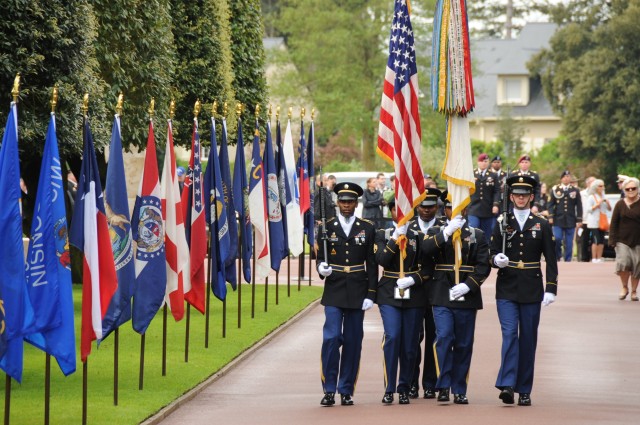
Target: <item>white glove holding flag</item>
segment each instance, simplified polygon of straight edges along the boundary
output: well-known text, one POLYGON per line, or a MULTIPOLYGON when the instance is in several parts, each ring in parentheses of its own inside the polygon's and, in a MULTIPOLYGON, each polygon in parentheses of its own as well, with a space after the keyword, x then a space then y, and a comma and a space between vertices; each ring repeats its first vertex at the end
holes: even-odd
POLYGON ((458 215, 450 220, 446 227, 444 228, 443 232, 446 238, 448 239, 454 232, 462 227, 466 221, 461 215, 458 215))
POLYGON ((397 240, 401 235, 405 235, 407 231, 407 226, 405 223, 404 225, 396 227, 391 237, 393 238, 391 239, 397 240))
POLYGON ((468 293, 471 289, 464 283, 460 283, 458 284, 453 286, 451 290, 451 296, 456 299, 461 297, 468 293))
POLYGON ((319 274, 325 277, 329 276, 332 272, 332 268, 325 262, 321 262, 318 266, 318 270, 319 274))
POLYGON ((549 292, 545 292, 544 295, 542 303, 543 306, 547 306, 554 302, 555 300, 555 296, 554 294, 549 292))
POLYGON ((504 254, 502 253, 498 253, 494 258, 494 264, 500 268, 503 268, 507 266, 509 262, 509 258, 504 254))
POLYGON ((365 311, 371 308, 372 308, 373 304, 374 304, 372 300, 367 298, 365 298, 362 305, 362 310, 365 311))
POLYGON ((399 278, 397 281, 397 287, 401 289, 405 289, 411 286, 415 283, 414 279, 411 277, 402 277, 404 278, 399 278))

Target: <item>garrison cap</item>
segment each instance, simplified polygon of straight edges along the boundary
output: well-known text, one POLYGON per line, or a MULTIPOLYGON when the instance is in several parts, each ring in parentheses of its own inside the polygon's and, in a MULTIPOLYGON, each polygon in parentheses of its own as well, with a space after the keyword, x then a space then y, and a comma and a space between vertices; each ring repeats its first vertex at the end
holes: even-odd
POLYGON ((358 185, 354 183, 350 182, 343 182, 335 185, 333 190, 338 196, 338 200, 356 200, 363 195, 363 189, 358 185))
POLYGON ((536 181, 533 177, 529 176, 516 176, 509 177, 506 181, 510 188, 510 192, 514 194, 531 194, 537 185, 536 181))

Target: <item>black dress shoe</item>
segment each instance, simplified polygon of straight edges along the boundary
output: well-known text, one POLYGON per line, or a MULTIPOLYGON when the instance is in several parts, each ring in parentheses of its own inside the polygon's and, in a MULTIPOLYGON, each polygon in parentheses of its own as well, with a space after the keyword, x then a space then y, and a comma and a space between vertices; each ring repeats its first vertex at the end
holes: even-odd
POLYGON ((341 405, 346 406, 350 406, 354 404, 354 402, 352 396, 349 394, 341 394, 341 405))
POLYGON ((450 389, 440 389, 438 394, 437 401, 440 402, 446 402, 450 401, 449 390, 450 389))
POLYGON ((436 398, 436 393, 434 389, 432 388, 426 388, 424 392, 424 399, 432 399, 436 398))
POLYGON ((410 404, 409 394, 406 392, 403 392, 399 393, 399 404, 410 404))
POLYGON ((417 399, 419 396, 419 390, 417 386, 416 385, 412 385, 408 393, 408 397, 412 399, 417 399))
POLYGON ((382 403, 385 404, 392 404, 394 400, 394 396, 393 393, 389 392, 385 393, 382 399, 382 403))
POLYGON ((519 396, 518 401, 518 405, 521 406, 531 406, 532 402, 531 401, 530 394, 528 393, 520 393, 519 396))
POLYGON ((335 393, 331 392, 327 392, 329 393, 325 393, 325 394, 321 401, 321 405, 326 406, 333 406, 335 403, 335 393))
POLYGON ((505 404, 514 404, 514 391, 513 387, 504 387, 501 391, 499 397, 505 404))
POLYGON ((465 394, 455 394, 454 397, 454 403, 457 404, 469 404, 469 402, 465 394))

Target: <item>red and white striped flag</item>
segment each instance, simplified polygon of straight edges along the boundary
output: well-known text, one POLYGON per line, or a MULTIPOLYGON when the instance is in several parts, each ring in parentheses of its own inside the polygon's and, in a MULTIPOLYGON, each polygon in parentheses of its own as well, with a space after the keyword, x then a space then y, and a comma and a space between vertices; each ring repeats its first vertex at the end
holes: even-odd
POLYGON ((197 119, 194 118, 190 164, 182 194, 182 199, 185 222, 185 232, 190 251, 190 268, 191 290, 185 293, 185 299, 199 311, 204 314, 205 308, 205 259, 207 251, 207 241, 202 172, 200 157, 200 142, 197 119))
POLYGON ((395 191, 397 220, 399 225, 405 224, 413 215, 414 208, 425 198, 423 173, 420 162, 421 152, 421 132, 418 105, 418 82, 413 32, 406 0, 396 0, 389 46, 389 57, 386 69, 380 116, 377 153, 394 167, 395 175, 395 191))
POLYGON ((174 146, 171 121, 168 121, 167 138, 161 188, 165 227, 165 242, 167 277, 165 300, 175 320, 178 321, 182 319, 184 314, 184 293, 191 291, 189 247, 185 235, 185 226, 176 167, 174 146))

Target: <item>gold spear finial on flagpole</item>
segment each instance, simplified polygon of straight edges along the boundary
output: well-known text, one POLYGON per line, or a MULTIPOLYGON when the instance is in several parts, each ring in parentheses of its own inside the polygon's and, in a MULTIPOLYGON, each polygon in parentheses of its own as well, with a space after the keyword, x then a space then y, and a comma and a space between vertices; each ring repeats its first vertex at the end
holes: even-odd
POLYGON ((313 123, 314 119, 315 113, 315 108, 312 108, 311 113, 311 120, 313 123))
POLYGON ((148 111, 150 120, 152 120, 154 116, 155 112, 155 100, 152 96, 150 103, 148 111))
POLYGON ((288 119, 290 120, 292 116, 292 107, 289 107, 288 112, 288 119))
POLYGON ((301 112, 300 116, 302 122, 303 121, 306 113, 305 107, 301 107, 301 112))
POLYGON ((121 91, 119 95, 118 94, 117 103, 115 109, 117 115, 122 115, 123 103, 123 94, 121 91))
POLYGON ((50 102, 51 108, 51 112, 54 113, 57 105, 58 97, 58 88, 57 84, 55 84, 52 93, 52 97, 50 102))
POLYGON ((255 116, 257 122, 259 118, 260 109, 260 105, 258 104, 256 104, 255 109, 255 116))
POLYGON ((198 98, 195 103, 193 113, 195 118, 197 119, 199 114, 201 110, 201 103, 198 98))
POLYGON ((226 101, 223 104, 223 115, 225 119, 228 114, 228 105, 226 101))
POLYGON ((87 93, 85 93, 83 97, 83 101, 82 110, 84 116, 86 116, 88 112, 89 106, 89 94, 87 93))
POLYGON ((280 108, 279 104, 276 108, 276 120, 279 121, 280 112, 280 108))
POLYGON ((212 103, 212 108, 211 113, 213 118, 215 119, 215 117, 218 113, 217 108, 218 110, 218 105, 217 100, 214 100, 213 105, 212 103))
POLYGON ((269 104, 268 113, 268 118, 269 122, 271 120, 272 112, 272 106, 273 105, 269 104))
POLYGON ((18 99, 20 86, 20 73, 17 73, 16 75, 11 93, 13 97, 13 101, 14 103, 18 103, 18 99))
POLYGON ((173 99, 171 99, 169 109, 169 116, 171 120, 173 120, 175 113, 175 106, 176 108, 175 100, 173 99))
POLYGON ((239 119, 241 119, 241 116, 243 111, 243 107, 241 103, 239 101, 236 105, 236 114, 239 119))

